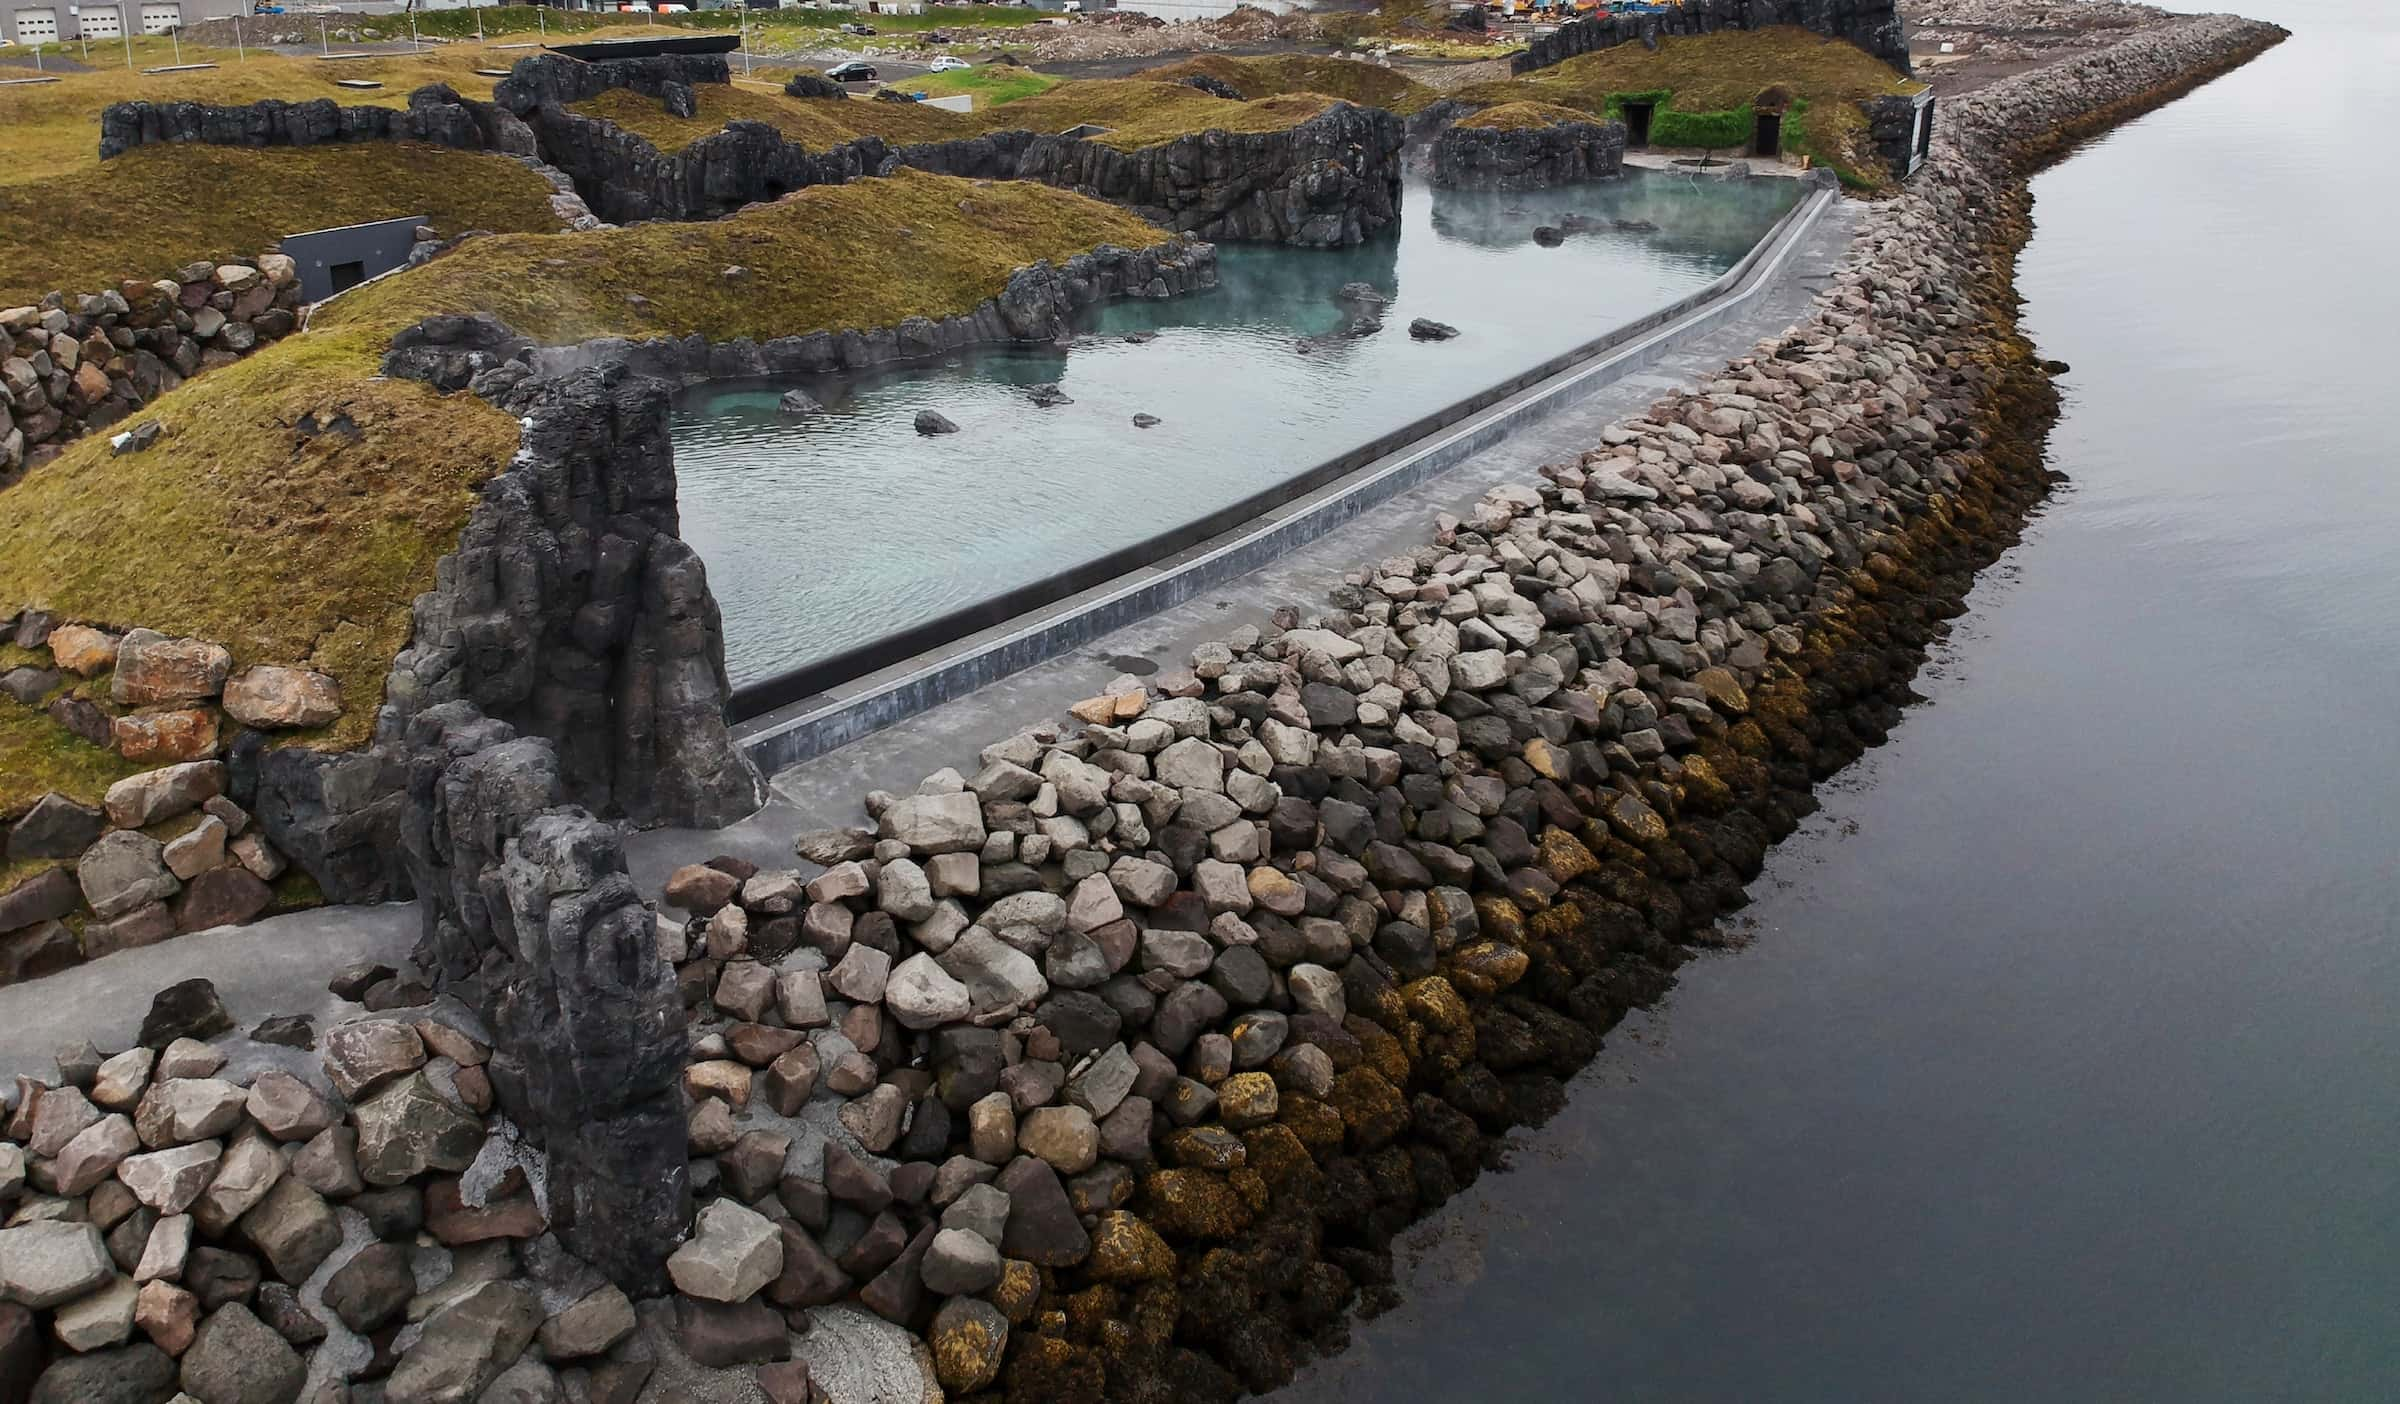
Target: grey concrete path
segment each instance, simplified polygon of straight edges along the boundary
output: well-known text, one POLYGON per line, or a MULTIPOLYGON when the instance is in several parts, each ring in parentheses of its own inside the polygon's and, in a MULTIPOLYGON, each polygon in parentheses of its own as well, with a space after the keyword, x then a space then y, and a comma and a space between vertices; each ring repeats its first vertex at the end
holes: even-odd
POLYGON ((1082 649, 1018 673, 773 776, 774 799, 758 815, 724 831, 661 830, 635 836, 628 849, 636 882, 654 894, 674 867, 726 853, 764 865, 791 866, 793 836, 808 829, 865 822, 860 799, 872 788, 906 792, 927 774, 949 765, 971 774, 981 747, 1031 725, 1064 723, 1069 704, 1096 695, 1120 673, 1150 674, 1185 666, 1191 648, 1245 623, 1260 623, 1281 603, 1315 609, 1344 574, 1423 543, 1436 511, 1463 511, 1495 484, 1530 481, 1541 466, 1593 447, 1603 427, 1712 372, 1800 318, 1848 248, 1861 208, 1838 200, 1800 241, 1767 289, 1744 314, 1674 349, 1650 366, 1605 386, 1266 567, 1225 582, 1198 599, 1123 627, 1082 649))
POLYGON ((312 1015, 320 1031, 357 1006, 340 1003, 325 987, 330 975, 344 965, 369 958, 397 965, 415 942, 419 928, 415 904, 391 904, 377 907, 333 907, 286 914, 241 927, 218 928, 110 956, 31 983, 0 988, 0 1077, 21 1073, 50 1078, 57 1048, 89 1039, 106 1053, 130 1047, 157 990, 196 976, 212 979, 228 1012, 245 1032, 271 1015, 312 1015))

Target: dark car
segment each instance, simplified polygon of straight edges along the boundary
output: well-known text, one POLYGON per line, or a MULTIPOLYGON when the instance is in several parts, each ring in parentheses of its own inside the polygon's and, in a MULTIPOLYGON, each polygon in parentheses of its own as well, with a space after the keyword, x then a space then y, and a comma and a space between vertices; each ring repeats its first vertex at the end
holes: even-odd
POLYGON ((857 59, 838 64, 827 70, 825 76, 834 81, 844 83, 868 82, 877 81, 879 71, 871 64, 857 59))
POLYGON ((845 22, 839 26, 840 32, 861 36, 873 36, 878 32, 872 27, 862 23, 852 22, 845 22))

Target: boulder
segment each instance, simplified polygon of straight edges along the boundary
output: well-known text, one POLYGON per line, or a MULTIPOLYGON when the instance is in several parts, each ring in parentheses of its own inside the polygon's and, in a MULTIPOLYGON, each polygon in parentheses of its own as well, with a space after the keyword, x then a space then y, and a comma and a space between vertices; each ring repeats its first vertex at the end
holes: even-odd
POLYGON ((530 1344, 544 1316, 538 1299, 530 1289, 516 1282, 488 1281, 468 1289, 427 1321, 417 1342, 402 1356, 386 1382, 384 1397, 388 1404, 463 1404, 476 1398, 530 1344))
MULTIPOLYGON (((6 847, 6 860, 13 864, 39 859, 64 859, 77 857, 104 833, 107 821, 102 811, 79 804, 56 792, 46 794, 9 829, 6 847)), ((7 919, 0 916, 0 930, 11 929, 7 919)))
POLYGON ((147 835, 126 829, 106 834, 83 855, 75 871, 84 899, 95 915, 104 920, 121 916, 145 905, 172 897, 181 885, 166 866, 163 845, 147 835))
POLYGON ((134 706, 212 699, 221 693, 231 666, 230 654, 216 644, 189 638, 171 638, 151 630, 138 628, 126 633, 118 648, 110 693, 119 705, 134 706))
POLYGON ((342 702, 339 684, 330 676, 305 669, 260 664, 246 669, 225 683, 222 702, 226 713, 242 724, 257 729, 287 729, 325 726, 339 718, 342 702))
POLYGON ((486 1137, 483 1123, 442 1096, 422 1072, 412 1073, 357 1105, 354 1113, 358 1134, 358 1169, 369 1185, 400 1185, 427 1171, 462 1172, 472 1164, 486 1137))
POLYGON ((103 807, 109 823, 124 829, 140 828, 181 815, 224 793, 226 780, 225 765, 215 761, 195 761, 142 772, 112 784, 104 794, 103 807))
POLYGON ((53 1308, 82 1297, 109 1282, 115 1270, 98 1228, 88 1223, 37 1221, 0 1231, 0 1297, 39 1310, 53 1308))
POLYGON ((184 1392, 203 1404, 292 1404, 306 1380, 306 1366, 287 1341, 239 1302, 218 1307, 202 1324, 181 1362, 180 1383, 184 1392))
POLYGON ((777 1279, 782 1270, 782 1240, 774 1225, 760 1214, 731 1202, 719 1199, 702 1211, 692 1237, 668 1258, 668 1272, 679 1291, 708 1302, 731 1303, 746 1301, 777 1279))
POLYGON ((161 1049, 180 1040, 204 1040, 233 1029, 235 1023, 221 1002, 212 981, 200 976, 176 983, 157 993, 137 1035, 141 1045, 161 1049))

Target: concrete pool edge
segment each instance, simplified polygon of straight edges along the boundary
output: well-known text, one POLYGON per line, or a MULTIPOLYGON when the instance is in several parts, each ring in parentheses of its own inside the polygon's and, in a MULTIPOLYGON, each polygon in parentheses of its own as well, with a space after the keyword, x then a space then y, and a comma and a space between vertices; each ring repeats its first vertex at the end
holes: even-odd
POLYGON ((1513 379, 1425 417, 1439 426, 1313 485, 1322 470, 1298 476, 1303 486, 1287 499, 1138 565, 944 643, 937 644, 809 696, 734 724, 735 743, 770 776, 1079 646, 1135 620, 1168 608, 1315 540, 1366 510, 1438 475, 1579 398, 1640 369, 1724 324, 1772 287, 1793 252, 1840 195, 1838 189, 1813 187, 1735 265, 1706 286, 1513 379))

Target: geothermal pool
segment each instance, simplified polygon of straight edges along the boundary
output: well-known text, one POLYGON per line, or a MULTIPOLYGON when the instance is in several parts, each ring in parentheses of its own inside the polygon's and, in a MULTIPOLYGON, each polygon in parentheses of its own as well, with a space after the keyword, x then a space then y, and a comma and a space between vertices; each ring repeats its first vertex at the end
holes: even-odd
POLYGON ((1332 251, 1223 245, 1218 290, 1163 303, 1121 302, 1094 309, 1068 349, 997 349, 877 374, 699 386, 682 399, 674 433, 684 535, 703 555, 724 614, 729 669, 737 686, 813 663, 1206 516, 1698 289, 1734 265, 1802 194, 1790 179, 1727 181, 1634 170, 1617 179, 1538 193, 1453 192, 1410 183, 1399 230, 1355 249, 1332 251), (1335 337, 1349 313, 1333 295, 1352 282, 1369 282, 1390 297, 1380 333, 1335 337), (830 411, 801 421, 778 414, 782 391, 804 387, 830 411), (1572 213, 1595 227, 1543 248, 1532 233, 1572 213), (1420 316, 1460 328, 1450 341, 1414 342, 1406 327, 1420 316), (912 420, 930 408, 960 425, 954 435, 920 437, 912 420), (1039 407, 1026 387, 1054 381, 1073 403, 1039 407))

